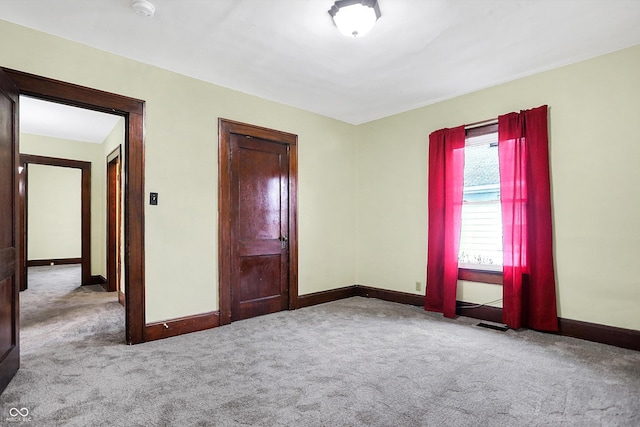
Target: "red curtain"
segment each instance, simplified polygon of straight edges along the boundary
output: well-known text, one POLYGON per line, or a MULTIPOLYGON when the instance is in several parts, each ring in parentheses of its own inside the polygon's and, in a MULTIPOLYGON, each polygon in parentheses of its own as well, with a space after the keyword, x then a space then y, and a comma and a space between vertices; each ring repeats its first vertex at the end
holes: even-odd
POLYGON ((498 123, 499 145, 499 159, 503 232, 503 323, 515 329, 525 326, 540 330, 558 331, 553 254, 547 118, 547 105, 533 109, 499 116, 498 123))
POLYGON ((428 244, 425 310, 440 312, 446 317, 455 318, 456 304, 456 292, 458 272, 458 256, 461 222, 461 214, 464 178, 464 162, 465 128, 461 126, 453 129, 442 129, 429 134, 428 230, 428 244))

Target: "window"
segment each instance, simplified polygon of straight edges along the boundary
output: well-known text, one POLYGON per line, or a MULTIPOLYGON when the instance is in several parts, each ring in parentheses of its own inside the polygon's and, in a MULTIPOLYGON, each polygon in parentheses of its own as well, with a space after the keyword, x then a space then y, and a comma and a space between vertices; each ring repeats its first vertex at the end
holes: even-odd
POLYGON ((464 183, 459 256, 459 268, 464 269, 483 270, 501 272, 503 260, 502 249, 502 221, 500 197, 500 184, 497 125, 491 125, 467 130, 465 145, 464 183))
MULTIPOLYGON (((424 309, 443 313, 445 317, 455 318, 458 280, 501 284, 504 297, 503 322, 515 329, 527 324, 534 329, 557 331, 558 327, 553 250, 553 241, 548 133, 548 105, 501 115, 495 124, 470 129, 464 125, 436 130, 429 134, 429 157, 427 283, 424 309), (481 222, 476 208, 480 205, 500 205, 500 210, 494 210, 493 221, 481 222), (470 269, 461 267, 459 260, 462 255, 463 261, 475 262, 470 269), (502 252, 504 274, 500 273, 499 258, 493 251, 502 252), (500 177, 497 190, 494 179, 480 180, 487 175, 500 177), (499 129, 499 143, 487 136, 499 129), (497 175, 489 173, 495 163, 499 163, 497 175), (502 238, 498 232, 492 224, 500 224, 502 238), (481 225, 480 230, 471 229, 474 222, 481 225), (463 222, 463 205, 469 214, 463 222), (498 162, 495 161, 496 148, 499 144, 498 162), (465 154, 468 150, 468 161, 465 166, 465 154), (460 246, 461 232, 465 242, 460 246), (483 272, 480 268, 496 269, 483 272), (483 239, 481 231, 488 231, 483 239), (478 163, 482 166, 473 168, 478 163)), ((485 220, 492 216, 485 213, 485 220)))

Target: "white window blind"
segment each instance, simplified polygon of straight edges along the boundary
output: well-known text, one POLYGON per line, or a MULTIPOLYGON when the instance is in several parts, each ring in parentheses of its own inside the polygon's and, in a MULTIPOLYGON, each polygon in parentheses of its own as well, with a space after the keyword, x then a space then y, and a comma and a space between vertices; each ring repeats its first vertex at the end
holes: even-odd
POLYGON ((500 185, 497 140, 497 133, 491 133, 485 135, 467 138, 465 150, 464 188, 459 256, 459 267, 488 270, 501 270, 502 262, 502 224, 500 198, 500 185))

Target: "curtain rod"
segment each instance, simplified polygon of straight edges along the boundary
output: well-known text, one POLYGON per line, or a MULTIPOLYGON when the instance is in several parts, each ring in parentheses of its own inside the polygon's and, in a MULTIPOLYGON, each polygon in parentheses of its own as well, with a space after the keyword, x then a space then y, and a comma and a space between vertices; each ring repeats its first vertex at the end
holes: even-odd
POLYGON ((467 129, 489 125, 497 124, 499 119, 495 118, 491 118, 493 119, 489 119, 476 122, 468 124, 465 125, 465 129, 467 129))

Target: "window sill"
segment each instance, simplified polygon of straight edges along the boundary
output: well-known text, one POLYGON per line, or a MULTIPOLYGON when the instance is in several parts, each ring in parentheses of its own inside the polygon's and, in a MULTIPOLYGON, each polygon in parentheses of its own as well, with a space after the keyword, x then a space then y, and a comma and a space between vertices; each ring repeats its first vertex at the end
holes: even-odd
POLYGON ((486 283, 499 285, 503 285, 503 275, 501 271, 495 271, 479 270, 464 268, 458 268, 458 280, 462 280, 474 282, 486 283))

